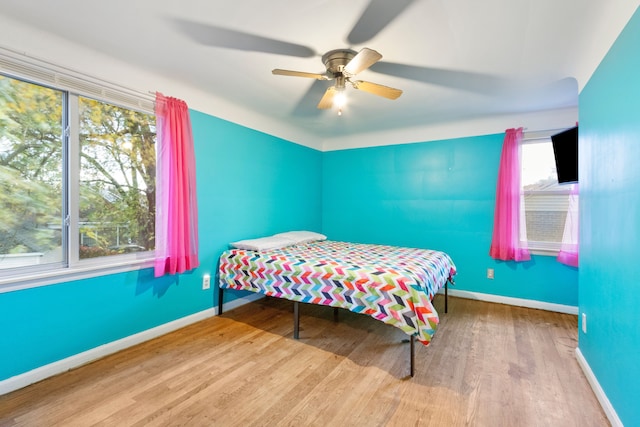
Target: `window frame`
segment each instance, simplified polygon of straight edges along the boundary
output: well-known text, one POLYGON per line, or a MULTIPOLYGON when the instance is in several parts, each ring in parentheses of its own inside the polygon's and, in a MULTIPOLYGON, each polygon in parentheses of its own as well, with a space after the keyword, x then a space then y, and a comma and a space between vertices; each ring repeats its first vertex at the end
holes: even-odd
POLYGON ((80 139, 79 128, 79 97, 85 97, 142 113, 155 115, 153 98, 150 93, 144 93, 130 89, 47 62, 20 54, 0 47, 0 75, 63 92, 63 124, 62 146, 63 189, 60 201, 63 207, 62 236, 62 244, 64 255, 62 261, 44 265, 19 267, 0 270, 0 293, 101 276, 152 267, 155 259, 155 250, 83 259, 79 258, 79 239, 73 236, 79 236, 80 139))
MULTIPOLYGON (((551 242, 530 240, 527 232, 527 240, 520 244, 525 244, 531 254, 547 256, 557 256, 561 249, 562 242, 551 242)), ((526 133, 520 143, 521 147, 525 145, 547 143, 551 144, 551 136, 561 130, 548 130, 536 132, 526 133)), ((521 182, 521 207, 522 211, 521 218, 525 221, 521 221, 521 227, 524 226, 526 232, 526 213, 524 209, 524 196, 532 194, 547 194, 551 193, 559 195, 565 195, 569 197, 571 191, 569 188, 561 190, 550 191, 530 190, 525 190, 521 182)), ((522 169, 523 160, 521 152, 520 166, 522 169)), ((519 233, 522 237, 522 232, 519 233)))

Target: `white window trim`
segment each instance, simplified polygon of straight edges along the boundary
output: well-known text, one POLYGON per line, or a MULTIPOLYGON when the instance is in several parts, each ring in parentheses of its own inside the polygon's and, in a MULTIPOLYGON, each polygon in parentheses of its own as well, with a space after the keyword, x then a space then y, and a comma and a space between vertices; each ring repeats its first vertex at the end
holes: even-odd
POLYGON ((0 294, 20 290, 66 282, 102 276, 154 267, 154 258, 150 251, 148 253, 142 253, 138 259, 130 256, 134 254, 129 254, 111 257, 104 257, 99 259, 101 262, 88 263, 84 262, 72 267, 62 267, 39 271, 32 274, 16 274, 0 278, 0 294))
MULTIPOLYGON (((0 47, 0 72, 10 77, 67 92, 70 99, 84 96, 114 105, 148 114, 155 114, 155 98, 151 92, 141 92, 37 58, 29 56, 22 52, 0 47)), ((10 271, 0 270, 0 293, 3 293, 76 280, 102 276, 153 267, 155 254, 153 251, 79 260, 79 241, 71 237, 68 244, 69 258, 66 263, 53 264, 40 268, 27 268, 10 271)), ((79 165, 72 161, 68 166, 69 182, 67 206, 79 206, 79 165)), ((70 102, 69 123, 71 137, 78 138, 78 116, 77 103, 70 102)), ((78 211, 69 209, 71 228, 68 232, 68 236, 77 236, 79 232, 78 211)), ((79 158, 79 141, 71 141, 69 159, 79 158)))
POLYGON ((560 243, 550 242, 528 241, 530 251, 534 251, 538 252, 543 255, 556 255, 559 253, 561 244, 560 243))
POLYGON ((42 85, 51 87, 133 110, 150 114, 154 114, 155 104, 155 98, 151 92, 142 92, 129 88, 52 63, 45 60, 29 56, 23 53, 2 47, 0 47, 0 72, 18 79, 30 81, 42 85))

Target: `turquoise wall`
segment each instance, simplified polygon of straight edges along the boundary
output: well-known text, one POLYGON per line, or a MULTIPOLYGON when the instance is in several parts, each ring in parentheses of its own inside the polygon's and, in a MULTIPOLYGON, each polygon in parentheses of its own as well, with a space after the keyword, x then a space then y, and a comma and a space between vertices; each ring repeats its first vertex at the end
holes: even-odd
POLYGON ((629 426, 640 426, 640 406, 637 401, 640 394, 640 327, 638 323, 638 308, 640 304, 640 264, 638 256, 638 243, 640 239, 640 71, 640 13, 638 9, 581 93, 579 98, 580 118, 580 240, 579 311, 587 315, 587 333, 579 332, 579 348, 588 363, 624 425, 629 426))
POLYGON ((191 110, 196 155, 200 248, 200 267, 189 274, 154 279, 151 269, 111 275, 0 294, 0 323, 4 331, 0 335, 0 381, 90 349, 216 306, 217 292, 201 289, 202 275, 216 271, 217 259, 230 241, 294 229, 320 230, 321 171, 322 153, 191 110))
POLYGON ((488 256, 493 224, 497 174, 504 135, 498 134, 440 141, 328 152, 324 154, 322 191, 323 201, 322 216, 323 230, 331 239, 390 244, 443 250, 451 255, 458 268, 455 289, 575 306, 578 304, 577 269, 557 263, 554 257, 534 255, 531 261, 523 263, 499 262, 488 256), (486 279, 487 268, 495 268, 495 280, 486 279))

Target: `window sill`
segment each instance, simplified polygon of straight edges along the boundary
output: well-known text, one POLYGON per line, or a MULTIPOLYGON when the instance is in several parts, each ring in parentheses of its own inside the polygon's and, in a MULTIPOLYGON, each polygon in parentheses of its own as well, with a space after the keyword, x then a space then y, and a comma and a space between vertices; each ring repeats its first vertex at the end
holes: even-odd
POLYGON ((0 277, 0 293, 12 292, 37 287, 84 279, 149 268, 153 267, 154 263, 154 258, 143 258, 134 260, 128 259, 101 263, 100 265, 84 265, 73 267, 63 268, 35 273, 31 275, 25 275, 3 278, 0 277))
POLYGON ((535 249, 529 248, 529 250, 530 254, 535 255, 544 256, 557 257, 559 253, 559 251, 558 250, 546 249, 535 249))

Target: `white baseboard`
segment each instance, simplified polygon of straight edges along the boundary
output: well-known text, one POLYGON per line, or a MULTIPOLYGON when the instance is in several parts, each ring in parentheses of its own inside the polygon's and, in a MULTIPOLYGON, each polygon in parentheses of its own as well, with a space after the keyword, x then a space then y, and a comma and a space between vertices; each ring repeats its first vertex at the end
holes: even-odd
MULTIPOLYGON (((449 288, 448 293, 451 296, 482 301, 523 307, 570 314, 578 315, 578 307, 525 299, 501 296, 454 289, 449 288)), ((439 293, 443 294, 445 289, 441 289, 439 293)))
MULTIPOLYGON (((103 345, 94 348, 37 368, 19 375, 0 381, 0 395, 14 391, 47 378, 70 370, 106 356, 163 335, 197 322, 218 315, 218 307, 205 310, 167 323, 103 345)), ((256 294, 234 300, 223 305, 223 311, 227 311, 265 297, 261 294, 256 294)))
POLYGON ((597 398, 601 405, 612 427, 623 427, 623 425, 611 403, 608 399, 604 391, 600 385, 597 379, 586 360, 582 354, 579 348, 576 348, 576 358, 597 398))
MULTIPOLYGON (((225 312, 237 308, 246 304, 267 297, 263 294, 259 293, 255 293, 242 298, 238 298, 230 302, 225 303, 223 306, 223 312, 225 312)), ((216 315, 219 314, 216 306, 215 312, 216 310, 216 315)))

